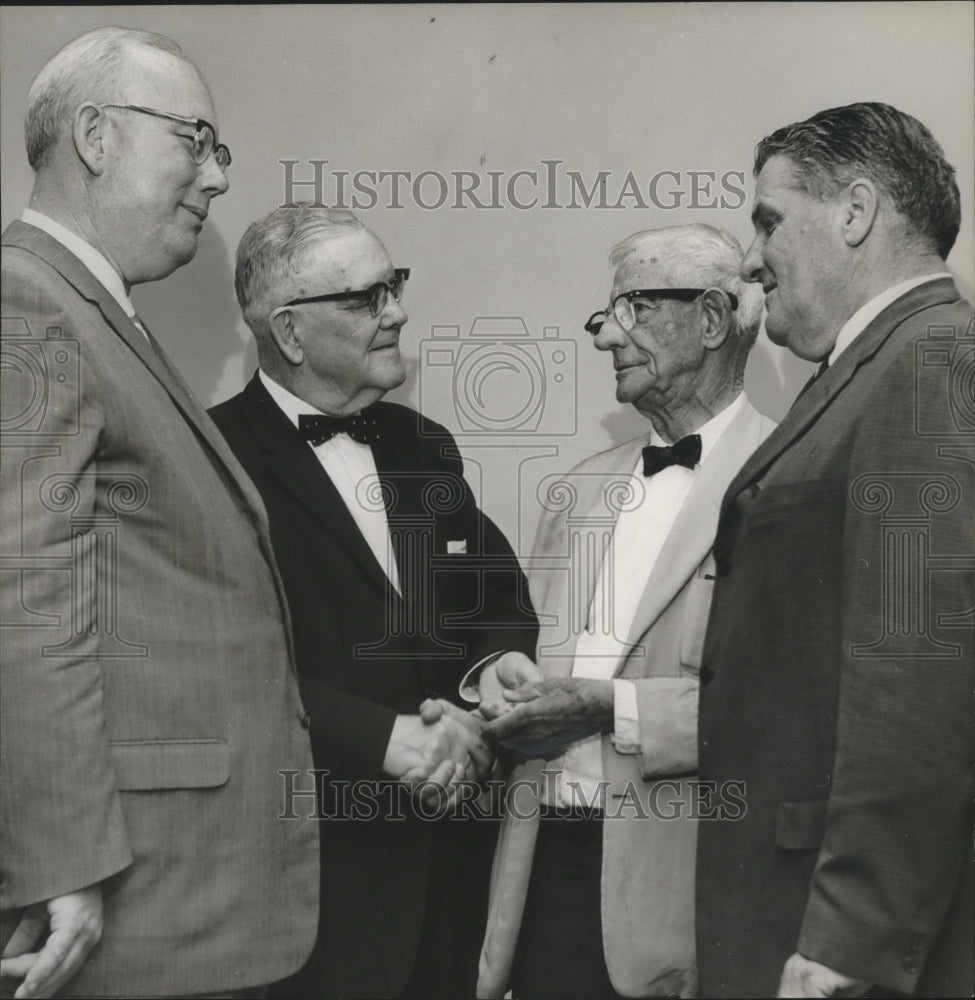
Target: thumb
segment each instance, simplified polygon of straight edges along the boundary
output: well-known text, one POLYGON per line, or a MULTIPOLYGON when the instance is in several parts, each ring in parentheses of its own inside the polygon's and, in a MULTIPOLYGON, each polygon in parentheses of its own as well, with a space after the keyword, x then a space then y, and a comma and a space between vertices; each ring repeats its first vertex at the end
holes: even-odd
POLYGON ((425 725, 431 725, 439 721, 442 717, 444 713, 443 706, 439 700, 435 699, 427 699, 420 705, 419 712, 421 719, 425 725))

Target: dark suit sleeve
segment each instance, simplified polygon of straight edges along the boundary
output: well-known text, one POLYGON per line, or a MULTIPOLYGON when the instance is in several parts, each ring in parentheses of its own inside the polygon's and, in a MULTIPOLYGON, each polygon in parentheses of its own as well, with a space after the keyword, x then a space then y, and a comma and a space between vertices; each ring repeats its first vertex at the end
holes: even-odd
POLYGON ((383 776, 383 763, 397 713, 392 709, 356 694, 335 688, 306 673, 299 673, 299 686, 303 702, 311 720, 310 729, 314 758, 328 768, 331 778, 376 780, 383 776))
POLYGON ((850 459, 848 507, 843 545, 842 638, 836 757, 827 810, 824 842, 812 880, 798 947, 801 954, 840 971, 898 991, 912 992, 952 902, 971 830, 973 644, 973 455, 971 441, 957 431, 948 395, 964 389, 963 364, 971 364, 971 348, 954 352, 953 367, 916 365, 911 341, 864 404, 850 459))
POLYGON ((442 454, 449 470, 463 481, 465 493, 464 505, 468 517, 475 526, 473 532, 476 555, 480 557, 479 580, 479 606, 466 627, 467 661, 458 678, 467 670, 489 655, 504 651, 518 651, 535 660, 538 632, 537 618, 531 602, 527 580, 518 559, 504 534, 480 508, 468 484, 463 478, 463 462, 454 438, 444 429, 427 421, 427 426, 437 427, 443 435, 442 454))
POLYGON ((3 337, 2 391, 5 421, 0 487, 0 554, 2 558, 2 694, 0 698, 3 778, 0 784, 0 837, 4 853, 1 905, 5 909, 47 899, 96 883, 129 865, 132 859, 113 772, 109 760, 103 713, 103 692, 94 596, 82 585, 72 601, 72 569, 83 550, 90 551, 93 532, 71 532, 71 522, 90 523, 98 499, 93 477, 104 416, 101 389, 86 360, 73 309, 60 304, 22 252, 5 248, 2 281, 3 337))

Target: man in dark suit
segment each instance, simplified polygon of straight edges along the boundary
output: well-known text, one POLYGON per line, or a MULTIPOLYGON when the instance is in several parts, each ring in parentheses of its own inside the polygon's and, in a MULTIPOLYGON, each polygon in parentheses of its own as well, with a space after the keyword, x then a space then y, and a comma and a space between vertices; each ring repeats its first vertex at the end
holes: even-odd
POLYGON ((165 277, 193 257, 211 200, 227 190, 228 150, 217 141, 214 110, 204 81, 171 40, 145 32, 104 27, 80 37, 53 56, 30 88, 26 124, 28 155, 37 175, 29 210, 3 234, 3 453, 0 531, 2 682, 2 975, 6 981, 26 976, 16 996, 174 996, 258 989, 298 968, 311 949, 317 904, 317 831, 311 822, 281 822, 283 772, 311 767, 311 750, 296 680, 284 591, 275 568, 267 520, 259 495, 208 417, 133 310, 130 286, 165 277))
POLYGON ((805 996, 908 993, 930 996, 971 995, 973 989, 971 840, 973 631, 973 351, 971 307, 960 298, 944 262, 959 230, 960 208, 954 172, 928 130, 913 118, 881 103, 833 109, 773 133, 756 148, 755 239, 745 257, 743 275, 765 286, 768 336, 804 359, 821 362, 821 372, 732 483, 723 503, 715 549, 718 577, 703 659, 699 741, 701 778, 745 783, 746 814, 736 822, 701 824, 697 868, 698 957, 704 996, 805 996))
POLYGON ((398 337, 407 317, 399 301, 409 272, 393 268, 383 244, 350 213, 301 206, 278 209, 250 227, 238 248, 236 282, 244 317, 257 338, 260 369, 242 393, 210 411, 264 497, 293 617, 302 692, 311 715, 315 765, 329 774, 322 787, 322 909, 316 954, 300 975, 280 987, 280 996, 460 997, 473 995, 495 825, 488 822, 429 821, 401 791, 421 777, 445 782, 486 769, 490 759, 474 720, 459 709, 458 680, 469 667, 497 653, 533 652, 537 628, 518 562, 499 530, 477 509, 450 433, 406 407, 379 401, 406 378, 398 337), (439 698, 436 711, 420 714, 421 702, 439 698))

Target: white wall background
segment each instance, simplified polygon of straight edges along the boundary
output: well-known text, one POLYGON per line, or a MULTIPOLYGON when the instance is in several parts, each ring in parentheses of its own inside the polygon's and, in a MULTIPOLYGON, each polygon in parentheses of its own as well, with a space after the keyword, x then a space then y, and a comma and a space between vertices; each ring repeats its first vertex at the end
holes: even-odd
MULTIPOLYGON (((890 102, 924 121, 957 169, 963 197, 963 229, 949 262, 970 299, 973 280, 973 10, 969 3, 429 5, 0 7, 0 154, 3 226, 20 214, 32 187, 20 128, 27 87, 45 60, 69 39, 99 24, 119 24, 159 31, 176 39, 209 80, 223 138, 234 152, 230 192, 215 202, 195 260, 164 282, 135 289, 135 303, 204 401, 213 403, 237 392, 255 368, 256 353, 237 311, 232 284, 232 257, 245 226, 286 199, 284 160, 297 160, 296 178, 312 177, 311 159, 326 160, 324 202, 336 202, 334 171, 436 171, 452 186, 444 206, 423 209, 404 182, 399 208, 390 207, 391 182, 377 183, 378 203, 357 213, 387 244, 395 263, 413 268, 404 303, 410 315, 402 341, 412 374, 395 398, 410 401, 458 432, 470 479, 481 489, 483 504, 523 554, 529 550, 538 512, 534 491, 541 477, 644 430, 644 418, 615 404, 610 358, 593 351, 581 323, 608 299, 610 246, 636 230, 697 220, 727 227, 745 244, 750 238, 751 156, 755 143, 772 129, 828 107, 863 99, 890 102), (568 171, 577 171, 589 186, 605 170, 608 204, 615 203, 631 171, 645 198, 656 174, 659 206, 572 207, 568 171), (454 208, 453 175, 474 171, 482 201, 490 198, 490 171, 502 171, 501 209, 454 208), (460 327, 461 338, 444 350, 459 366, 418 369, 433 327, 460 327), (747 200, 716 182, 690 207, 693 171, 743 174, 747 200), (512 317, 490 325, 492 364, 468 334, 476 317, 512 317), (518 170, 540 171, 538 186, 525 177, 515 182, 514 198, 540 205, 518 210, 506 196, 505 185, 518 170), (546 208, 545 160, 558 160, 557 208, 546 208), (471 432, 474 422, 503 433, 471 432)), ((760 410, 779 418, 806 376, 809 367, 761 338, 751 359, 745 385, 760 410)), ((419 189, 419 201, 434 204, 440 185, 432 174, 419 189)))

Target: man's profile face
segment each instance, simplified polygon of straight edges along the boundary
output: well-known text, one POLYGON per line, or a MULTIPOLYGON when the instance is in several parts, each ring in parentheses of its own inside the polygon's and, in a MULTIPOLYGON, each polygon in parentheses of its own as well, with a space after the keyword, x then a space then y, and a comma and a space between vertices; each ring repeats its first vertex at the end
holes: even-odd
POLYGON ((752 217, 756 234, 745 255, 741 276, 747 281, 760 281, 765 292, 766 331, 773 342, 808 360, 820 360, 829 354, 845 317, 835 316, 836 292, 843 287, 846 277, 843 273, 846 261, 836 225, 838 206, 833 199, 821 200, 799 188, 791 159, 778 154, 766 162, 757 179, 752 217))
MULTIPOLYGON (((116 265, 130 284, 163 278, 193 258, 212 198, 227 191, 228 183, 212 155, 202 164, 195 164, 191 152, 194 126, 123 109, 105 108, 101 114, 109 116, 105 126, 112 140, 103 185, 99 185, 99 220, 106 231, 101 235, 116 265)), ((200 76, 190 63, 171 53, 144 47, 135 47, 123 67, 120 103, 142 106, 195 119, 202 118, 216 125, 213 103, 200 76)))
MULTIPOLYGON (((373 317, 364 299, 305 303, 291 307, 303 352, 305 369, 314 376, 320 393, 317 398, 329 402, 328 408, 337 410, 366 390, 379 390, 381 395, 402 384, 406 376, 406 367, 399 348, 400 331, 408 317, 401 305, 389 293, 383 311, 373 317)), ((393 281, 394 267, 382 243, 367 230, 351 230, 348 234, 322 240, 303 254, 300 279, 296 285, 295 297, 309 296, 366 289, 380 281, 393 281)))
POLYGON ((670 299, 648 298, 631 300, 636 321, 632 330, 624 331, 613 314, 611 304, 621 293, 639 289, 657 289, 675 287, 659 265, 642 251, 638 250, 624 260, 616 272, 604 323, 593 341, 598 350, 612 351, 616 378, 616 399, 622 403, 633 403, 641 412, 656 409, 682 394, 704 361, 705 351, 701 342, 700 300, 685 302, 670 299))

